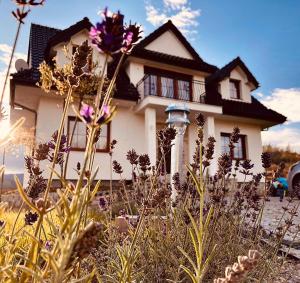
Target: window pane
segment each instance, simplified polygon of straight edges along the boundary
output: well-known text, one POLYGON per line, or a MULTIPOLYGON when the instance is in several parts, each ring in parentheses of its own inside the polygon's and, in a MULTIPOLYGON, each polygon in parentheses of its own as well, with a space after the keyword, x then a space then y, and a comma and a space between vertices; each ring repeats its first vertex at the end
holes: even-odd
POLYGON ((98 140, 96 144, 96 148, 102 150, 107 149, 108 147, 108 139, 109 141, 108 132, 108 125, 103 125, 101 129, 101 130, 98 140))
POLYGON ((188 81, 180 80, 176 81, 178 82, 178 98, 181 99, 186 100, 190 100, 190 82, 188 81))
POLYGON ((145 95, 157 95, 157 76, 153 75, 148 75, 145 80, 144 87, 145 95))
POLYGON ((240 138, 238 142, 235 144, 234 153, 234 158, 238 159, 242 159, 243 157, 243 148, 242 139, 240 138))
MULTIPOLYGON (((76 126, 72 140, 71 147, 73 148, 77 148, 84 149, 86 146, 86 127, 84 123, 80 121, 77 121, 76 126)), ((75 120, 69 120, 69 129, 68 127, 69 132, 68 134, 71 139, 71 137, 74 127, 75 123, 75 120)))
POLYGON ((239 97, 239 82, 237 81, 230 81, 230 98, 238 99, 239 97))
POLYGON ((221 153, 223 154, 225 153, 230 154, 229 142, 230 140, 229 136, 221 136, 221 153))
POLYGON ((173 79, 164 77, 161 77, 161 82, 162 90, 161 92, 163 97, 174 98, 174 83, 173 79))

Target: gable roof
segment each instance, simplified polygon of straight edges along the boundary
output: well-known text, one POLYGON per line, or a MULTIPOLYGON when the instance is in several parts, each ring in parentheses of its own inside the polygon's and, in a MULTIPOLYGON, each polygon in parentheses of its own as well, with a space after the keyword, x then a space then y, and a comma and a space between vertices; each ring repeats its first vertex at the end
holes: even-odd
POLYGON ((225 78, 229 77, 232 70, 233 70, 238 66, 244 71, 249 81, 253 83, 256 89, 257 88, 259 87, 259 83, 254 76, 247 67, 240 57, 237 57, 226 65, 207 78, 207 82, 209 83, 213 83, 221 81, 225 78))
POLYGON ((84 17, 84 18, 73 25, 63 30, 61 30, 48 40, 47 46, 45 50, 45 57, 48 58, 51 47, 52 47, 60 43, 69 41, 72 36, 81 31, 85 29, 90 30, 90 29, 92 25, 90 21, 87 17, 84 17))
MULTIPOLYGON (((255 78, 240 58, 238 57, 220 69, 203 61, 200 57, 172 22, 168 22, 149 35, 134 47, 132 53, 126 57, 134 56, 164 63, 211 73, 214 73, 206 79, 206 103, 209 104, 222 106, 223 110, 223 114, 244 117, 260 119, 268 121, 275 125, 286 121, 286 117, 266 107, 252 96, 252 103, 222 99, 217 89, 217 82, 229 76, 231 71, 237 66, 241 67, 246 74, 249 80, 258 88, 258 83, 255 78), (148 44, 160 36, 167 30, 171 30, 181 41, 193 56, 194 59, 188 59, 145 49, 148 44)), ((20 71, 12 75, 11 83, 13 84, 11 90, 13 92, 15 83, 18 82, 24 84, 34 85, 39 79, 39 75, 38 67, 49 53, 51 47, 61 42, 69 41, 70 37, 84 29, 89 29, 92 25, 87 17, 71 26, 66 29, 62 30, 57 29, 35 24, 31 25, 28 55, 28 59, 31 63, 31 69, 20 71)), ((118 98, 137 101, 140 96, 136 88, 131 82, 124 68, 121 68, 116 83, 116 92, 115 97, 118 98)), ((114 61, 109 64, 108 69, 108 76, 111 77, 116 67, 116 57, 114 61)))
POLYGON ((164 24, 160 27, 151 33, 138 43, 132 50, 131 55, 137 57, 164 63, 196 70, 205 72, 210 73, 214 73, 218 68, 215 66, 207 63, 203 61, 199 55, 183 35, 173 23, 170 19, 164 24), (161 36, 161 35, 167 31, 171 31, 183 45, 191 55, 194 59, 188 59, 159 52, 146 49, 146 46, 161 36))
POLYGON ((31 64, 31 69, 19 71, 13 75, 14 78, 25 81, 38 80, 39 74, 38 68, 40 64, 44 59, 44 52, 48 42, 50 38, 54 36, 60 30, 55 28, 50 27, 32 23, 30 30, 29 42, 27 62, 29 64, 31 64))
POLYGON ((143 49, 144 48, 167 31, 171 30, 178 39, 184 46, 192 56, 194 60, 202 60, 198 54, 183 35, 174 24, 173 24, 171 20, 168 20, 167 22, 155 30, 138 43, 135 48, 139 49, 143 49))

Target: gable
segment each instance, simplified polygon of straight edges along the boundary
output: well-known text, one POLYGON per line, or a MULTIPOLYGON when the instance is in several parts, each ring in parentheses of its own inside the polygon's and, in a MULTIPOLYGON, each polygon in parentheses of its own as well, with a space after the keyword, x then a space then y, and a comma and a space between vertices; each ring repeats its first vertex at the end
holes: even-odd
POLYGON ((188 59, 193 59, 193 57, 189 51, 188 51, 184 45, 173 32, 168 30, 144 47, 148 50, 166 54, 180 57, 188 59))

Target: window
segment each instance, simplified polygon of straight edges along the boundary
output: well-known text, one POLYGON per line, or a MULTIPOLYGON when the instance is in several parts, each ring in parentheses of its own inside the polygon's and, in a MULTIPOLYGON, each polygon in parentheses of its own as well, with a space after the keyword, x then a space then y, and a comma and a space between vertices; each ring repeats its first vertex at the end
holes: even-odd
POLYGON ((240 137, 238 141, 239 142, 235 144, 235 147, 233 151, 230 150, 229 146, 230 138, 230 134, 226 133, 221 133, 221 151, 222 155, 224 153, 230 154, 233 159, 239 159, 241 160, 246 159, 246 136, 244 135, 240 135, 240 137))
POLYGON ((192 77, 187 75, 168 71, 146 67, 145 68, 145 73, 147 76, 145 80, 144 87, 145 95, 152 95, 178 99, 185 100, 189 101, 192 100, 192 90, 191 86, 192 82, 192 77))
POLYGON ((230 82, 230 98, 235 99, 240 99, 240 82, 241 81, 237 80, 230 79, 229 84, 230 82))
MULTIPOLYGON (((91 56, 90 56, 88 61, 88 65, 86 69, 89 69, 85 71, 91 71, 93 63, 92 58, 92 53, 91 56)), ((77 48, 80 46, 78 45, 73 44, 72 47, 72 55, 74 55, 77 50, 77 48)))
MULTIPOLYGON (((74 132, 71 145, 71 149, 76 151, 81 151, 85 150, 87 141, 87 129, 86 124, 79 120, 78 119, 76 123, 76 117, 68 117, 68 137, 71 138, 73 132, 74 130, 74 132), (75 130, 74 128, 75 125, 75 130)), ((100 152, 108 152, 109 150, 110 136, 110 122, 109 124, 103 125, 101 129, 101 131, 96 144, 96 150, 100 152)))
POLYGON ((189 100, 190 98, 190 92, 191 94, 190 86, 190 82, 188 81, 183 80, 179 80, 177 81, 178 85, 178 97, 179 97, 184 100, 189 100))
POLYGON ((153 75, 148 75, 145 81, 144 88, 145 86, 145 94, 148 95, 157 95, 157 76, 153 75))
POLYGON ((161 78, 161 96, 171 98, 175 98, 174 87, 174 80, 172 78, 162 77, 161 78))

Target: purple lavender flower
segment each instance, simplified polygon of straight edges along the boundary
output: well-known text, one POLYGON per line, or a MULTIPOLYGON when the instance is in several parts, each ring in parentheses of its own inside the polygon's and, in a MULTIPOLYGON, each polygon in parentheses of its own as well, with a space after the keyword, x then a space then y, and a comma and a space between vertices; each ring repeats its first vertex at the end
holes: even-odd
POLYGON ((49 251, 51 251, 53 247, 53 243, 52 242, 48 240, 49 241, 46 241, 45 245, 45 249, 49 251))
POLYGON ((25 216, 25 224, 28 225, 33 225, 38 219, 38 215, 35 211, 34 213, 30 211, 26 213, 25 216))
POLYGON ((90 34, 89 33, 93 45, 96 46, 99 51, 103 53, 111 54, 119 52, 123 46, 124 29, 123 22, 124 16, 118 11, 117 13, 113 13, 112 16, 108 16, 108 10, 106 7, 103 13, 103 20, 101 23, 97 23, 96 26, 91 27, 90 34))
POLYGON ((107 199, 103 196, 100 196, 99 201, 99 207, 101 211, 106 211, 108 208, 108 203, 107 199))
POLYGON ((91 123, 93 119, 94 113, 94 108, 91 106, 87 104, 83 103, 81 108, 80 110, 80 114, 82 117, 86 122, 87 123, 91 123))
POLYGON ((99 124, 103 124, 111 115, 111 110, 110 106, 106 105, 104 105, 103 108, 103 113, 99 119, 98 119, 97 123, 99 124))
MULTIPOLYGON (((58 164, 62 165, 64 161, 64 153, 68 153, 70 150, 70 146, 68 146, 68 143, 67 136, 63 134, 61 137, 61 138, 58 155, 56 160, 56 164, 58 164)), ((58 139, 58 133, 57 131, 52 135, 52 139, 49 143, 48 141, 48 145, 50 149, 48 157, 49 162, 53 162, 54 158, 54 153, 55 149, 58 139)))
POLYGON ((107 8, 106 7, 102 14, 103 20, 101 23, 97 23, 96 26, 91 27, 90 33, 89 35, 93 45, 97 47, 100 52, 108 54, 112 54, 117 53, 121 51, 125 53, 129 53, 132 49, 134 44, 141 38, 140 34, 141 32, 140 27, 135 24, 130 24, 126 27, 124 27, 123 22, 124 17, 119 11, 116 13, 114 13, 109 17, 107 8))
POLYGON ((123 52, 125 53, 129 53, 132 49, 134 44, 140 39, 141 39, 140 32, 141 34, 140 26, 130 24, 128 25, 130 26, 126 27, 124 35, 124 45, 122 49, 123 52))

